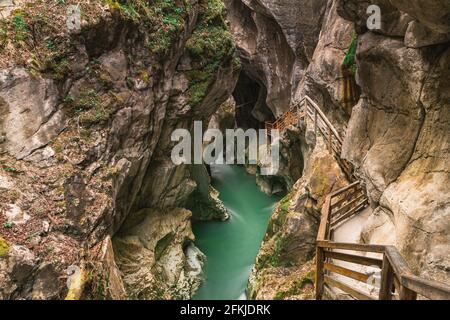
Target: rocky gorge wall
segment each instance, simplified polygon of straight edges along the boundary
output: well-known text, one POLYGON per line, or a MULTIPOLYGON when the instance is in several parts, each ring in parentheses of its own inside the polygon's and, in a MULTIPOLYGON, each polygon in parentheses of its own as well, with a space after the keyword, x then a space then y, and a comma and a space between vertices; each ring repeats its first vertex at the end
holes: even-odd
POLYGON ((237 79, 238 64, 233 59, 234 47, 224 19, 224 7, 221 1, 153 1, 151 5, 144 1, 92 1, 81 4, 81 28, 73 30, 67 27, 67 9, 74 1, 9 1, 0 21, 0 154, 1 158, 0 185, 1 212, 0 299, 30 298, 35 299, 72 298, 113 298, 170 299, 191 297, 201 280, 202 255, 192 243, 194 238, 191 229, 192 212, 183 208, 197 185, 189 167, 174 165, 170 159, 172 131, 177 128, 192 129, 193 120, 208 121, 217 108, 229 97, 237 79), (85 284, 83 293, 79 284, 85 284))
MULTIPOLYGON (((418 275, 448 282, 450 241, 449 140, 450 123, 449 70, 450 8, 446 0, 247 0, 153 1, 151 5, 139 0, 98 0, 81 4, 81 30, 67 30, 67 6, 77 1, 66 0, 64 5, 42 0, 8 0, 0 15, 0 247, 0 299, 100 298, 183 299, 191 297, 200 283, 204 256, 193 244, 191 221, 228 218, 203 166, 175 166, 170 159, 172 130, 179 128, 192 129, 194 119, 218 128, 233 127, 236 122, 253 127, 280 116, 306 94, 315 100, 345 140, 341 157, 350 161, 366 187, 372 209, 358 241, 365 243, 396 245, 418 275), (349 98, 344 65, 352 41, 356 41, 355 76, 350 76, 355 95, 349 98), (365 27, 368 4, 378 4, 382 12, 382 30, 370 31, 365 27), (235 112, 217 108, 233 95, 235 112), (235 48, 240 62, 233 58, 235 48)), ((316 135, 309 119, 286 130, 281 142, 281 169, 278 176, 268 179, 257 175, 257 183, 268 193, 287 191, 286 197, 277 205, 249 281, 248 296, 253 299, 308 299, 313 297, 313 264, 315 240, 325 195, 349 183, 320 135, 316 135)), ((249 173, 257 174, 257 168, 247 167, 249 173)))
MULTIPOLYGON (((341 0, 319 1, 241 1, 228 2, 231 29, 245 70, 264 87, 266 103, 277 117, 306 94, 316 101, 344 139, 344 145, 341 157, 350 161, 356 169, 356 174, 366 186, 372 212, 364 225, 358 240, 363 243, 396 245, 416 273, 427 278, 448 282, 450 262, 448 258, 450 234, 449 217, 450 212, 449 171, 449 121, 450 112, 449 87, 449 21, 450 9, 448 1, 361 1, 341 0), (357 95, 348 98, 345 80, 348 76, 342 67, 353 38, 356 44, 354 91, 357 95), (367 29, 367 6, 375 4, 381 8, 382 28, 373 32, 367 29), (271 25, 269 30, 260 25, 267 20, 263 25, 271 25), (284 88, 272 90, 274 84, 284 88), (281 69, 290 66, 288 71, 281 69)), ((303 171, 299 180, 288 186, 290 191, 275 211, 249 282, 249 297, 257 299, 294 299, 310 297, 311 267, 308 262, 313 256, 314 242, 324 195, 346 183, 339 168, 329 169, 334 159, 325 157, 322 138, 315 135, 308 122, 287 130, 282 140, 289 145, 294 140, 299 145, 297 153, 283 158, 289 163, 302 159, 303 171)), ((258 118, 258 104, 252 112, 258 118)))

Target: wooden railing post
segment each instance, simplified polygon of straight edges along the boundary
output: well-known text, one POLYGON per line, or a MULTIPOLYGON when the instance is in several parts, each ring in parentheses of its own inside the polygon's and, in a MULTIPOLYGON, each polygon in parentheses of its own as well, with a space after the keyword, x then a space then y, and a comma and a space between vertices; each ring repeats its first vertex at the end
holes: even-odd
POLYGON ((399 295, 399 300, 416 300, 417 298, 417 293, 409 289, 402 285, 400 286, 399 295))
POLYGON ((332 131, 331 127, 328 127, 328 132, 329 138, 328 145, 329 153, 332 154, 332 131))
POLYGON ((384 254, 382 266, 381 280, 381 284, 379 294, 379 300, 392 300, 392 289, 394 281, 394 273, 386 254, 384 254))
POLYGON ((323 295, 324 287, 324 255, 323 248, 322 248, 318 246, 316 248, 316 277, 315 282, 316 296, 316 300, 321 300, 323 295))
POLYGON ((315 110, 314 115, 314 130, 316 136, 317 134, 317 117, 318 115, 317 110, 315 110))

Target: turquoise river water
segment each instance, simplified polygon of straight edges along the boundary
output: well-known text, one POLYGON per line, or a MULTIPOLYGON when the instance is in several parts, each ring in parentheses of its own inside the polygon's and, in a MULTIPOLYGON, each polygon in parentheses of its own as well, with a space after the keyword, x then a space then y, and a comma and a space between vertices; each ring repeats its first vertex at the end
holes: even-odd
POLYGON ((194 297, 195 300, 245 299, 245 290, 250 272, 260 247, 274 206, 280 198, 267 196, 259 190, 255 182, 255 177, 245 173, 245 168, 238 166, 217 165, 211 166, 212 184, 220 193, 220 198, 233 215, 227 222, 203 222, 194 224, 193 229, 196 239, 195 243, 206 256, 207 260, 205 268, 205 281, 194 297))

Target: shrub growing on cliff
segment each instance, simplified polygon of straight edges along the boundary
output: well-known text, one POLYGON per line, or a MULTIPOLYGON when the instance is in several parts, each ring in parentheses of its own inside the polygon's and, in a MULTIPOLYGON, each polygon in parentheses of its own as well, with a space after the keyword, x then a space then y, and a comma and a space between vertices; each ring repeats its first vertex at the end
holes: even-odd
POLYGON ((119 12, 123 18, 134 23, 137 27, 142 29, 149 39, 148 46, 151 52, 158 55, 165 54, 178 36, 185 28, 185 16, 188 4, 184 1, 176 0, 155 0, 151 1, 137 0, 105 0, 111 9, 119 12))
POLYGON ((355 34, 353 34, 352 40, 349 48, 344 59, 342 66, 343 69, 346 69, 351 70, 352 74, 355 74, 357 70, 356 58, 357 42, 357 38, 355 34))
POLYGON ((27 37, 28 31, 28 26, 24 19, 23 13, 19 12, 16 12, 13 16, 12 21, 13 27, 14 25, 15 37, 16 41, 22 41, 27 37))
POLYGON ((273 298, 275 300, 284 300, 287 298, 301 294, 304 290, 306 295, 302 297, 312 299, 313 297, 313 289, 315 280, 315 271, 313 270, 308 272, 301 275, 298 280, 294 281, 289 289, 282 291, 277 292, 273 298), (309 288, 305 290, 308 285, 309 288))
POLYGON ((214 79, 214 76, 222 63, 226 62, 232 55, 234 51, 234 45, 231 34, 228 30, 225 20, 225 7, 222 0, 213 0, 211 1, 203 1, 199 4, 202 8, 199 19, 200 21, 193 33, 186 43, 186 48, 188 52, 193 59, 193 62, 197 69, 195 73, 191 72, 189 76, 190 83, 188 93, 189 103, 193 108, 202 101, 214 79))

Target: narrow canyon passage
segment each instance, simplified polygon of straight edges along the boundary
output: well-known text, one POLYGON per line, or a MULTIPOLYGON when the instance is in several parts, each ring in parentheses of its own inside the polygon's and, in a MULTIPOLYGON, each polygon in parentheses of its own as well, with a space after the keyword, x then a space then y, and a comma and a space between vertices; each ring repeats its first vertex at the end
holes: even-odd
POLYGON ((193 298, 197 300, 245 299, 245 290, 250 272, 264 236, 270 216, 279 197, 270 197, 261 192, 256 185, 254 176, 246 174, 245 169, 239 166, 217 165, 211 167, 212 181, 213 186, 220 192, 220 198, 233 215, 227 222, 203 222, 194 224, 193 228, 196 239, 196 244, 207 257, 205 269, 205 281, 193 298))

